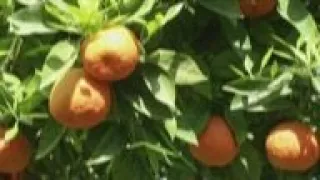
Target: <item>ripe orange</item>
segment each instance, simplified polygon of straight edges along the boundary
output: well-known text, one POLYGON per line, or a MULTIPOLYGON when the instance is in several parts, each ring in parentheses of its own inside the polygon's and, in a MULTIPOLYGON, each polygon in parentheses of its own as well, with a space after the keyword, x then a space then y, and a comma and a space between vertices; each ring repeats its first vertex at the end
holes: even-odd
POLYGON ((204 132, 200 135, 199 142, 198 146, 191 146, 190 151, 194 158, 201 162, 203 164, 207 166, 214 166, 221 167, 231 163, 238 153, 238 148, 230 128, 222 117, 218 116, 214 116, 210 118, 210 119, 204 132))
POLYGON ((97 33, 83 42, 81 46, 81 55, 83 63, 84 68, 87 73, 93 77, 98 80, 103 80, 114 81, 123 79, 130 75, 134 70, 139 59, 139 50, 137 45, 137 41, 132 32, 126 28, 121 26, 117 26, 102 30, 97 33))
POLYGON ((247 17, 253 18, 260 17, 269 13, 275 8, 276 4, 276 0, 240 0, 240 8, 243 14, 247 17))
POLYGON ((101 121, 105 119, 110 110, 111 102, 111 96, 109 84, 105 82, 99 82, 86 75, 85 74, 82 69, 74 68, 67 73, 61 80, 57 81, 52 89, 50 96, 49 103, 49 108, 50 112, 55 119, 56 120, 65 126, 71 128, 75 128, 86 129, 98 125, 101 121))
POLYGON ((267 156, 271 164, 275 167, 284 170, 299 171, 303 171, 307 170, 317 163, 319 159, 319 145, 316 136, 308 126, 302 123, 295 121, 285 122, 278 125, 271 131, 267 137, 265 147, 266 145, 267 156))
POLYGON ((5 142, 4 138, 6 129, 2 127, 0 127, 0 172, 3 173, 14 173, 19 172, 25 169, 29 163, 30 161, 31 152, 31 148, 29 142, 26 137, 20 134, 14 139, 9 142, 5 142))

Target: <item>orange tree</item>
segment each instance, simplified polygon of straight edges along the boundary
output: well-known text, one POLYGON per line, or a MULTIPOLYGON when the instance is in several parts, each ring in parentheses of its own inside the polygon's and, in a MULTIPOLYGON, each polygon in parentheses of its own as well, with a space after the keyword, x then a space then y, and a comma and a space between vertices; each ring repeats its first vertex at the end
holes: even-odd
POLYGON ((319 163, 320 91, 320 2, 316 0, 97 0, 0 0, 0 161, 0 173, 2 179, 48 180, 52 179, 117 180, 184 180, 189 179, 218 180, 320 179, 319 163))

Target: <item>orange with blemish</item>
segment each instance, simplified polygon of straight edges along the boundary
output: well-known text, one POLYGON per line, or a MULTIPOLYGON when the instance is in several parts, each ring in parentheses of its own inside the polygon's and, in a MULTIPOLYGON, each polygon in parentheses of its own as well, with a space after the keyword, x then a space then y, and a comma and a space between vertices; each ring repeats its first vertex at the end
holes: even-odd
POLYGON ((82 69, 74 68, 67 73, 63 78, 56 82, 51 92, 49 102, 49 109, 51 114, 54 118, 56 120, 65 126, 70 128, 83 129, 90 128, 97 125, 105 119, 109 113, 111 104, 111 98, 110 87, 107 82, 100 82, 93 79, 85 74, 82 69))

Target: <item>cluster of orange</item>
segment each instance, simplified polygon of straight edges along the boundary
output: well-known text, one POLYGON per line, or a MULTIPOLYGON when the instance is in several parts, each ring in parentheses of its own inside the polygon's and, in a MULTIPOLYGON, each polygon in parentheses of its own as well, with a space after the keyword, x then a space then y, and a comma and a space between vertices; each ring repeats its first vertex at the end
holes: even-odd
MULTIPOLYGON (((309 126, 297 121, 287 121, 277 125, 275 128, 270 131, 266 138, 265 145, 266 153, 270 163, 276 168, 283 170, 296 171, 305 171, 309 169, 318 162, 320 155, 319 143, 316 135, 309 126)), ((235 140, 232 132, 225 120, 220 116, 212 116, 209 121, 206 128, 199 138, 199 143, 197 146, 191 145, 190 150, 192 156, 204 165, 211 167, 222 167, 231 163, 239 153, 239 148, 235 140)))
MULTIPOLYGON (((279 124, 270 131, 266 138, 265 145, 266 154, 269 161, 272 166, 281 170, 296 171, 306 171, 315 165, 319 160, 320 156, 318 139, 316 135, 309 126, 298 121, 286 121, 279 124)), ((196 146, 190 146, 190 151, 193 157, 204 165, 211 167, 222 167, 231 163, 239 153, 239 148, 236 143, 232 132, 225 120, 220 116, 212 116, 209 120, 206 128, 199 138, 199 144, 196 146)), ((276 7, 276 0, 240 0, 240 7, 244 16, 251 18, 259 17, 265 15, 270 12, 276 7)))
MULTIPOLYGON (((86 39, 81 46, 81 57, 84 69, 75 68, 67 72, 65 76, 55 83, 50 95, 49 104, 49 109, 54 119, 69 128, 79 128, 83 129, 90 128, 98 124, 105 119, 110 110, 111 102, 111 97, 110 82, 123 79, 130 75, 134 70, 139 58, 139 52, 137 40, 131 32, 124 27, 119 26, 105 29, 86 39)), ((279 125, 273 130, 269 134, 266 141, 266 147, 267 155, 272 165, 281 169, 294 170, 307 170, 319 160, 319 151, 318 142, 316 136, 307 126, 297 122, 288 122, 279 125)), ((193 156, 204 164, 210 166, 224 166, 230 163, 237 155, 239 151, 231 131, 225 121, 220 116, 214 116, 210 120, 206 129, 200 137, 198 146, 192 146, 190 150, 193 156)), ((0 172, 5 173, 14 173, 22 171, 30 161, 30 146, 26 137, 20 134, 14 139, 6 143, 4 136, 6 129, 0 127, 0 172)), ((240 0, 240 6, 242 11, 245 16, 254 18, 264 15, 273 10, 276 4, 276 0, 240 0)))
MULTIPOLYGON (((90 128, 98 124, 106 118, 110 110, 111 102, 111 97, 110 82, 125 78, 133 72, 138 61, 139 55, 138 43, 133 34, 127 28, 118 26, 105 29, 100 31, 83 42, 81 46, 81 57, 83 64, 84 70, 80 68, 74 68, 67 72, 65 76, 56 82, 50 94, 49 105, 49 109, 52 116, 63 125, 69 128, 79 128, 83 129, 90 128)), ((13 178, 29 164, 31 153, 30 145, 26 137, 20 134, 14 139, 8 142, 5 141, 5 136, 6 128, 0 128, 0 173, 5 173, 12 174, 13 178)))
POLYGON ((73 68, 61 79, 56 82, 51 92, 49 102, 49 110, 54 119, 63 125, 69 128, 86 129, 97 125, 103 121, 110 112, 111 100, 110 82, 124 79, 133 72, 139 59, 139 52, 138 43, 134 35, 127 29, 121 26, 117 26, 102 30, 82 42, 81 47, 81 58, 83 65, 83 69, 79 68, 73 68))

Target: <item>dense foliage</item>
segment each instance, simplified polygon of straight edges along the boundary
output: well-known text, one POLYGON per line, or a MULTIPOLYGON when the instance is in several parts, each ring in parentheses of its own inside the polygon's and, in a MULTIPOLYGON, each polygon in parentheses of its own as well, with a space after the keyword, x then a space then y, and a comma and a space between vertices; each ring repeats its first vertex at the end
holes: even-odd
MULTIPOLYGON (((300 166, 299 161, 289 156, 297 152, 290 151, 291 145, 308 156, 306 140, 294 141, 295 133, 302 137, 317 136, 320 123, 320 1, 316 0, 0 0, 0 123, 5 132, 0 135, 0 171, 3 175, 33 180, 69 179, 98 180, 150 180, 154 179, 181 180, 197 179, 210 180, 243 180, 275 179, 320 180, 320 165, 315 159, 319 159, 319 152, 313 152, 313 162, 304 162, 308 168, 298 171, 280 168, 271 164, 268 158, 265 145, 268 133, 282 121, 299 121, 304 128, 284 129, 294 134, 280 136, 288 143, 280 154, 300 166), (218 166, 211 166, 198 160, 190 151, 190 147, 229 147, 228 141, 232 142, 232 161, 218 166), (10 173, 1 171, 6 161, 14 162, 14 157, 19 157, 31 151, 29 162, 23 171, 10 173), (29 140, 28 148, 20 148, 4 153, 5 146, 9 147, 22 135, 29 140), (82 75, 72 78, 66 77, 72 68, 84 69, 95 79, 89 80, 82 75), (127 29, 119 39, 112 42, 115 36, 100 31, 115 27, 121 27, 127 29), (93 119, 100 121, 92 127, 66 125, 61 121, 89 121, 93 119), (223 116, 225 123, 208 125, 212 116, 223 116), (61 115, 56 116, 50 107, 53 98, 61 115), (122 78, 102 78, 98 73, 117 75, 122 78), (60 84, 55 96, 51 95, 56 84, 60 84), (210 145, 210 140, 219 142, 218 145, 210 145), (89 50, 89 42, 96 43, 89 50), (228 136, 219 136, 220 131, 228 136), (69 80, 61 83, 64 78, 69 80), (102 48, 109 47, 111 51, 102 48)), ((319 149, 317 142, 312 142, 313 149, 319 149)), ((211 150, 202 150, 210 154, 211 150)), ((200 158, 211 157, 204 155, 200 158)))

